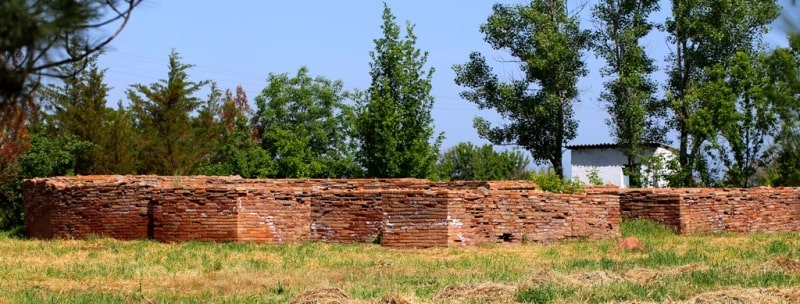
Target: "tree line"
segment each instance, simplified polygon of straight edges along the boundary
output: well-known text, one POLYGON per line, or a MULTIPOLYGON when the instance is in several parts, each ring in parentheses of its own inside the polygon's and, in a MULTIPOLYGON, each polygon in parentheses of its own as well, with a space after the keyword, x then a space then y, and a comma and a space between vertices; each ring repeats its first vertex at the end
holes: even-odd
MULTIPOLYGON (((191 77, 191 67, 175 49, 169 55, 166 76, 154 83, 130 85, 125 92, 127 103, 108 108, 107 99, 110 88, 104 81, 106 70, 96 64, 101 53, 93 53, 59 65, 48 72, 61 76, 60 80, 21 94, 33 101, 29 107, 15 109, 16 113, 24 113, 24 122, 7 128, 15 137, 2 141, 4 162, 0 185, 0 226, 20 225, 22 218, 21 180, 28 178, 78 174, 239 175, 246 178, 320 178, 407 177, 439 179, 508 179, 521 177, 529 162, 520 151, 495 152, 490 144, 478 147, 465 142, 440 155, 439 150, 444 134, 435 134, 431 111, 434 101, 430 93, 433 68, 426 67, 427 53, 417 48, 413 25, 399 26, 389 7, 384 6, 382 36, 374 40, 375 48, 370 52, 372 84, 365 90, 346 91, 342 81, 314 75, 304 66, 295 73, 268 74, 266 86, 251 101, 243 87, 222 90, 211 80, 198 80, 191 77)), ((66 45, 67 53, 80 52, 72 45, 66 45)))
MULTIPOLYGON (((477 180, 531 178, 526 169, 531 161, 519 151, 497 152, 489 145, 462 143, 440 153, 443 134, 436 134, 430 112, 434 104, 430 84, 434 69, 426 66, 428 53, 417 48, 413 23, 400 26, 388 6, 384 5, 382 31, 370 53, 370 86, 363 90, 345 90, 342 81, 314 75, 304 66, 295 73, 268 74, 266 86, 251 101, 242 87, 221 89, 211 80, 192 79, 191 66, 174 50, 169 54, 167 76, 154 83, 129 85, 125 103, 107 107, 108 86, 103 82, 106 70, 96 65, 106 39, 95 45, 90 25, 106 26, 119 19, 118 34, 139 1, 90 0, 82 2, 10 0, 0 6, 0 15, 15 17, 14 22, 0 22, 4 32, 16 34, 0 40, 0 53, 4 60, 0 76, 0 170, 0 226, 16 225, 22 220, 20 182, 23 178, 78 174, 238 175, 248 177, 406 177, 477 180), (54 77, 60 81, 42 86, 41 77, 54 77), (119 15, 103 22, 109 10, 119 15)), ((800 34, 790 34, 788 47, 768 47, 763 38, 781 11, 775 0, 672 0, 670 9, 659 7, 659 1, 599 0, 590 7, 593 26, 584 26, 563 0, 533 0, 526 4, 496 5, 480 29, 487 44, 514 57, 520 73, 506 80, 497 75, 483 54, 474 51, 464 63, 453 66, 462 97, 482 109, 494 109, 504 120, 499 126, 477 116, 473 123, 480 136, 494 144, 518 146, 530 152, 533 162, 549 166, 562 181, 564 146, 576 137, 578 123, 574 116, 574 103, 579 101, 578 80, 588 74, 585 56, 592 54, 607 62, 600 72, 606 80, 600 99, 610 117, 607 122, 611 135, 628 157, 629 174, 634 175, 646 143, 667 141, 668 133, 676 136, 678 158, 666 162, 671 186, 709 186, 800 185, 800 134, 797 130, 800 95, 800 34), (666 33, 670 52, 663 67, 656 64, 640 41, 656 29, 666 33), (669 76, 665 83, 654 82, 651 75, 661 67, 669 76), (666 20, 652 20, 651 13, 671 9, 666 20)))
MULTIPOLYGON (((800 96, 800 34, 795 32, 788 35, 789 46, 769 48, 763 39, 780 14, 781 7, 773 0, 672 0, 669 8, 659 7, 659 2, 650 0, 599 0, 591 6, 593 29, 580 26, 580 18, 569 11, 565 0, 534 0, 527 4, 493 6, 493 12, 480 29, 489 45, 512 56, 511 62, 518 63, 519 73, 510 79, 500 79, 483 55, 477 52, 471 54, 468 62, 454 66, 457 84, 467 88, 460 96, 484 109, 495 109, 506 121, 496 126, 479 117, 473 122, 480 135, 495 144, 509 144, 523 147, 531 152, 535 162, 548 164, 561 173, 563 147, 576 137, 577 123, 573 108, 579 100, 577 81, 588 74, 584 54, 590 52, 607 63, 600 71, 606 80, 599 100, 610 116, 607 122, 611 136, 628 157, 629 175, 636 176, 638 160, 643 158, 643 145, 652 142, 668 142, 668 134, 675 134, 677 159, 664 161, 671 186, 713 186, 796 185, 800 183, 798 116, 800 96), (654 82, 652 75, 658 67, 640 41, 655 30, 664 31, 670 51, 662 67, 668 75, 665 83, 654 82), (651 13, 667 9, 671 14, 664 20, 652 20, 651 13), (657 96, 660 87, 664 95, 657 96)), ((792 22, 785 22, 783 27, 792 30, 792 22)))

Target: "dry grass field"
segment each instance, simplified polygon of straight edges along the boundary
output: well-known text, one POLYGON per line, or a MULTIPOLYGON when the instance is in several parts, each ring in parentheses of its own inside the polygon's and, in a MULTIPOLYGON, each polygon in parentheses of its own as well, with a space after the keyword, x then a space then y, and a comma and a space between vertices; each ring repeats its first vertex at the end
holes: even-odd
POLYGON ((310 243, 279 245, 192 242, 179 244, 165 244, 148 241, 120 241, 103 238, 43 241, 19 239, 7 234, 0 235, 0 303, 388 303, 789 303, 800 303, 800 237, 797 233, 744 235, 734 234, 716 234, 676 236, 667 229, 646 221, 636 221, 623 223, 623 235, 638 237, 646 248, 638 251, 616 250, 616 239, 593 242, 576 240, 563 243, 408 250, 389 249, 371 244, 332 244, 310 243))

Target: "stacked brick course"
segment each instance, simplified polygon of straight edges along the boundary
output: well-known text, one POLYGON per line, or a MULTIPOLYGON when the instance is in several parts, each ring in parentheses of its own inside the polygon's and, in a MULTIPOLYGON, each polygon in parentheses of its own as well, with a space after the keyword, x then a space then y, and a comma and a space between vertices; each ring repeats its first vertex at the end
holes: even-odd
POLYGON ((618 206, 618 197, 613 195, 593 195, 581 194, 567 195, 538 192, 508 192, 494 194, 486 190, 485 192, 466 192, 461 195, 464 203, 450 212, 454 219, 461 219, 459 233, 452 235, 451 242, 475 245, 488 242, 495 243, 532 241, 541 242, 550 242, 573 238, 597 239, 618 236, 620 216, 618 206))
POLYGON ((794 188, 749 188, 747 189, 686 189, 680 192, 682 199, 682 221, 681 232, 691 233, 696 232, 776 232, 797 231, 800 226, 800 189, 794 188))
POLYGON ((496 182, 460 182, 440 183, 419 179, 311 179, 251 180, 234 177, 84 176, 26 180, 24 184, 26 232, 33 238, 82 238, 92 234, 124 239, 149 238, 169 242, 192 240, 223 241, 250 241, 273 244, 304 241, 349 242, 366 242, 379 240, 386 246, 407 248, 475 245, 484 243, 507 242, 518 243, 524 240, 547 242, 576 237, 593 239, 619 236, 619 202, 616 196, 603 194, 557 195, 537 191, 534 184, 524 181, 496 182))
POLYGON ((760 232, 787 232, 800 230, 800 188, 773 188, 762 187, 758 188, 684 188, 664 189, 637 189, 619 190, 621 212, 622 218, 646 218, 664 224, 680 234, 710 232, 737 232, 741 233, 760 232))

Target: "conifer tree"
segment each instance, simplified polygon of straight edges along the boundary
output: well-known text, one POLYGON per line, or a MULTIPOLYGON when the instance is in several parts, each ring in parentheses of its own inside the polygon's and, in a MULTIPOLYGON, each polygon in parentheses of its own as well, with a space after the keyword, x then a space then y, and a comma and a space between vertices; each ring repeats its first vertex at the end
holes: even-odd
POLYGON ((210 82, 206 81, 195 82, 190 80, 187 71, 192 65, 182 63, 179 54, 173 50, 169 56, 168 77, 148 86, 140 84, 133 85, 127 90, 127 95, 131 103, 131 110, 135 120, 135 126, 140 134, 141 142, 141 149, 139 155, 138 173, 143 174, 176 175, 189 174, 195 171, 200 164, 200 160, 195 157, 197 146, 203 140, 197 137, 192 126, 193 119, 190 115, 199 108, 203 101, 193 95, 210 82))

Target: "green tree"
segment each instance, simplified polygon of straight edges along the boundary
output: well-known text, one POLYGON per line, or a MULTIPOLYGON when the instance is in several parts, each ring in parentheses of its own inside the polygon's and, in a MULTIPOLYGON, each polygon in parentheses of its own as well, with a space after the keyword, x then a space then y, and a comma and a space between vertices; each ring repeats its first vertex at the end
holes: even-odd
POLYGON ((72 135, 66 135, 53 138, 48 137, 40 125, 32 132, 30 149, 20 155, 17 161, 18 165, 10 168, 3 168, 12 172, 2 172, 5 178, 0 185, 0 228, 5 229, 20 227, 24 224, 24 204, 22 196, 22 180, 27 178, 72 175, 76 173, 77 158, 93 146, 91 142, 83 141, 72 135))
POLYGON ((196 168, 204 166, 214 161, 217 156, 218 149, 225 143, 222 142, 225 129, 225 124, 222 120, 223 110, 223 93, 216 85, 216 83, 210 82, 209 89, 209 94, 206 99, 202 101, 198 107, 196 117, 191 117, 191 128, 192 140, 194 143, 193 148, 188 156, 198 162, 196 168))
POLYGON ((107 116, 111 110, 106 107, 107 96, 110 89, 104 82, 105 69, 100 69, 97 65, 97 55, 88 57, 84 60, 61 66, 55 70, 62 74, 70 76, 63 78, 61 84, 50 84, 43 88, 41 98, 45 111, 43 118, 49 136, 54 137, 69 135, 76 136, 79 140, 93 143, 93 146, 76 160, 76 174, 86 174, 110 173, 104 170, 108 164, 100 163, 101 155, 107 153, 102 145, 104 133, 109 131, 105 127, 107 116))
POLYGON ((493 127, 486 119, 476 118, 474 124, 480 136, 495 144, 516 144, 531 152, 534 161, 538 163, 549 162, 559 177, 563 176, 562 156, 565 144, 576 137, 577 122, 573 116, 573 103, 577 97, 578 91, 576 86, 578 78, 587 74, 581 52, 588 47, 589 32, 580 29, 578 18, 568 15, 565 2, 556 0, 534 0, 528 5, 494 5, 492 14, 481 28, 487 42, 496 50, 505 50, 518 59, 523 76, 508 82, 501 82, 481 54, 472 52, 469 63, 454 66, 457 84, 472 89, 461 93, 463 98, 478 105, 482 109, 495 109, 508 123, 493 127))
POLYGON ((371 85, 358 104, 356 122, 356 137, 359 147, 358 159, 369 177, 429 177, 433 172, 443 134, 434 139, 434 123, 430 113, 435 100, 431 95, 431 80, 434 69, 424 69, 428 54, 415 47, 417 39, 413 31, 414 27, 410 22, 406 22, 406 29, 404 37, 400 38, 401 30, 388 6, 384 2, 383 21, 383 37, 374 40, 376 50, 369 52, 372 59, 370 66, 371 85))
POLYGON ((642 153, 643 144, 649 142, 659 142, 664 140, 665 130, 659 123, 664 113, 663 108, 655 98, 656 84, 650 77, 656 68, 652 59, 647 56, 643 47, 638 42, 652 30, 653 24, 648 21, 648 16, 658 9, 658 0, 601 0, 592 10, 594 18, 597 20, 599 29, 594 32, 593 37, 595 53, 606 60, 607 66, 601 69, 601 75, 613 78, 604 84, 605 90, 599 98, 605 103, 610 117, 606 122, 611 130, 611 134, 628 158, 628 168, 635 167, 635 158, 642 153))
POLYGON ((73 175, 77 173, 76 170, 79 156, 91 148, 93 144, 91 142, 80 140, 77 136, 71 135, 64 135, 56 137, 52 139, 47 137, 42 131, 34 133, 30 150, 20 156, 20 161, 23 178, 62 176, 73 175))
POLYGON ((717 64, 707 70, 707 80, 698 90, 698 97, 705 100, 707 105, 713 105, 714 111, 710 112, 718 122, 720 136, 710 140, 712 147, 716 148, 720 160, 727 169, 722 183, 733 186, 746 187, 755 185, 753 178, 761 161, 761 154, 768 139, 776 135, 779 125, 779 109, 773 101, 775 79, 768 74, 767 55, 765 51, 760 50, 752 53, 741 51, 737 52, 722 64, 717 64))
POLYGON ((238 85, 235 95, 226 90, 221 112, 222 133, 220 139, 221 145, 211 154, 209 163, 199 168, 198 173, 206 175, 237 175, 247 178, 261 178, 276 175, 273 161, 268 152, 261 148, 251 121, 251 112, 246 94, 242 87, 238 85))
POLYGON ((666 27, 669 42, 673 44, 672 51, 668 59, 672 62, 668 72, 667 99, 671 113, 669 124, 678 132, 679 146, 678 154, 685 186, 691 184, 693 172, 699 174, 703 183, 707 184, 712 182, 703 153, 708 150, 715 150, 706 145, 715 145, 713 141, 719 133, 726 117, 732 113, 722 113, 723 96, 708 96, 711 90, 701 88, 707 84, 714 85, 714 80, 709 78, 709 73, 715 65, 722 64, 727 74, 728 68, 725 64, 739 51, 750 52, 757 43, 769 25, 777 16, 779 9, 773 0, 672 0, 672 18, 667 20, 666 27))
POLYGON ((100 164, 99 172, 106 174, 134 174, 139 173, 138 163, 141 139, 139 134, 135 128, 135 119, 133 113, 122 106, 121 102, 118 102, 116 109, 107 109, 106 118, 103 123, 101 136, 99 144, 102 148, 103 153, 100 153, 95 161, 100 164))
POLYGON ((762 165, 767 168, 766 183, 775 186, 800 186, 800 109, 800 70, 800 33, 789 34, 789 48, 777 48, 767 56, 767 69, 770 76, 770 97, 780 116, 779 131, 766 153, 766 159, 762 165))
POLYGON ((311 78, 306 67, 302 67, 293 78, 285 74, 269 74, 268 85, 255 100, 258 107, 256 118, 257 128, 262 148, 266 150, 275 162, 277 177, 348 177, 360 175, 360 169, 356 162, 349 141, 352 118, 352 109, 344 103, 350 94, 343 91, 342 81, 331 81, 321 77, 311 78))
POLYGON ((135 127, 139 132, 141 140, 140 157, 138 165, 140 173, 165 175, 182 174, 189 174, 195 171, 200 164, 196 151, 198 145, 202 145, 202 139, 195 135, 192 123, 193 119, 190 115, 200 107, 202 101, 193 95, 209 83, 208 81, 194 82, 189 80, 187 70, 193 66, 181 63, 179 54, 173 50, 169 57, 169 69, 167 78, 147 86, 140 84, 132 85, 126 94, 131 102, 131 110, 135 120, 135 127))
POLYGON ((448 180, 510 180, 522 178, 530 161, 519 150, 498 152, 494 150, 492 145, 488 144, 479 147, 467 142, 462 142, 444 152, 437 163, 437 167, 436 174, 439 179, 448 180))

